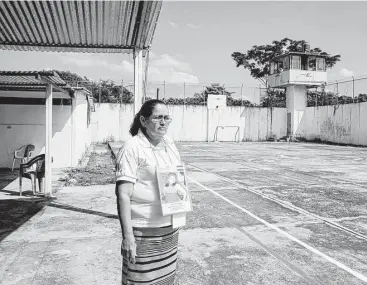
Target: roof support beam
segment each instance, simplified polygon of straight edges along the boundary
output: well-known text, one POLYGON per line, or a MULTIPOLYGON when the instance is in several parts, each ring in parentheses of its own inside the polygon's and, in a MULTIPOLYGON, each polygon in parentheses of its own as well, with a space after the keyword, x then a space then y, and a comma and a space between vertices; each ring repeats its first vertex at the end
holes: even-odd
POLYGON ((135 49, 137 50, 134 50, 134 114, 138 113, 142 105, 143 101, 143 80, 144 76, 143 65, 143 50, 139 49, 135 49))
POLYGON ((44 191, 45 195, 50 194, 48 195, 52 197, 52 156, 51 158, 52 150, 52 135, 53 137, 52 123, 53 119, 52 118, 52 111, 53 103, 52 105, 53 97, 52 90, 53 86, 50 84, 46 86, 46 105, 45 103, 46 122, 45 127, 46 125, 45 148, 45 187, 44 191))
POLYGON ((41 81, 39 82, 47 83, 48 85, 52 85, 52 89, 53 88, 56 89, 56 90, 68 95, 70 95, 72 97, 70 92, 66 90, 61 87, 54 85, 53 86, 52 83, 47 77, 41 76, 37 77, 35 78, 41 81))

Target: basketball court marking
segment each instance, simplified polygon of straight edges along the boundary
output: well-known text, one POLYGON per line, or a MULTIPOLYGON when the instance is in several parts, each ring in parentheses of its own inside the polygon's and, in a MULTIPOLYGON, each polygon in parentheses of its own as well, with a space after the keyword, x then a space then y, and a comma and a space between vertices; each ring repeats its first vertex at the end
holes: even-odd
MULTIPOLYGON (((270 228, 278 232, 278 233, 295 242, 307 249, 313 253, 320 256, 329 262, 344 270, 360 280, 367 283, 367 277, 356 271, 352 269, 340 262, 325 254, 313 247, 303 242, 295 237, 284 231, 274 225, 269 223, 242 207, 215 191, 205 186, 200 183, 189 177, 188 179, 199 186, 215 195, 238 209, 247 214, 261 223, 270 228)), ((298 272, 295 273, 299 274, 298 272)))
POLYGON ((201 168, 189 163, 186 164, 200 171, 217 176, 223 180, 228 182, 240 188, 255 194, 263 198, 274 202, 286 208, 297 212, 317 219, 324 222, 328 225, 353 235, 363 240, 367 241, 367 236, 348 228, 341 225, 335 222, 320 216, 307 211, 292 204, 270 196, 262 193, 254 188, 247 185, 242 185, 241 183, 221 175, 214 172, 211 172, 201 168))

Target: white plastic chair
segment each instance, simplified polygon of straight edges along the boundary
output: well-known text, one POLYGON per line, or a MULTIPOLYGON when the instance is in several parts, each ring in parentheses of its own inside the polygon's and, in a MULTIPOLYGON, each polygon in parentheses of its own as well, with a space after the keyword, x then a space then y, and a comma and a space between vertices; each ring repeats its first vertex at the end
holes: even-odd
POLYGON ((25 145, 23 146, 19 149, 15 151, 14 152, 12 168, 12 170, 13 172, 14 168, 16 160, 20 160, 20 163, 24 163, 28 162, 32 155, 33 150, 35 149, 34 145, 28 144, 30 145, 25 145))

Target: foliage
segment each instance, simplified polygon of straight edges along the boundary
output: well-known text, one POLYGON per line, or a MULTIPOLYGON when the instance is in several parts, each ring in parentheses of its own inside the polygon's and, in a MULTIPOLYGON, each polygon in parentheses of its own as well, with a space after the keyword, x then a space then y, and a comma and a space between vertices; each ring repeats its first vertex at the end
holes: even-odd
POLYGON ((200 103, 200 104, 204 105, 207 101, 208 97, 209 94, 222 95, 226 95, 227 99, 227 106, 253 106, 255 105, 251 102, 247 100, 235 99, 231 95, 235 92, 231 92, 227 91, 225 87, 217 83, 213 83, 209 86, 206 86, 204 90, 202 92, 194 94, 194 98, 198 99, 200 103))
POLYGON ((77 86, 78 87, 89 87, 93 82, 86 77, 84 77, 84 78, 75 73, 73 73, 69 71, 65 71, 53 70, 55 72, 67 83, 71 86, 73 87, 77 86))
POLYGON ((268 90, 268 96, 267 96, 261 100, 260 105, 262 107, 272 107, 285 108, 286 106, 286 92, 285 94, 284 90, 268 90))
POLYGON ((228 97, 235 92, 230 92, 225 89, 225 87, 217 83, 214 83, 209 86, 206 86, 204 90, 202 92, 194 94, 194 98, 198 98, 199 100, 203 102, 207 102, 208 95, 211 94, 221 95, 225 95, 228 97))
POLYGON ((357 98, 358 98, 358 102, 367 102, 367 94, 365 93, 361 94, 359 94, 357 98))
POLYGON ((342 96, 338 96, 338 95, 332 92, 327 92, 323 93, 319 91, 308 91, 307 95, 308 97, 307 107, 318 106, 337 105, 354 103, 367 102, 367 94, 359 94, 355 99, 354 97, 354 102, 352 97, 343 95, 342 96))
POLYGON ((103 80, 99 82, 99 84, 92 87, 92 91, 93 97, 95 102, 108 103, 125 103, 129 104, 134 102, 134 97, 133 93, 126 88, 124 87, 122 92, 122 86, 120 85, 115 85, 113 81, 109 80, 103 80))
MULTIPOLYGON (((267 78, 269 74, 270 70, 270 61, 275 57, 290 51, 297 51, 301 50, 303 45, 307 43, 306 41, 302 40, 298 41, 287 38, 285 38, 279 41, 273 41, 272 44, 262 45, 255 45, 245 53, 237 52, 233 52, 231 56, 235 62, 237 67, 243 66, 244 68, 249 70, 252 77, 261 81, 264 86, 267 87, 267 78)), ((334 66, 336 62, 340 61, 340 55, 331 55, 323 51, 319 48, 312 48, 309 52, 325 55, 326 68, 330 68, 334 66)))
POLYGON ((115 85, 114 81, 108 80, 103 80, 97 83, 85 77, 84 78, 76 74, 69 71, 63 71, 53 70, 58 73, 63 80, 73 87, 83 87, 90 91, 95 102, 108 103, 133 103, 134 99, 133 93, 124 87, 122 92, 122 85, 115 85))
MULTIPOLYGON (((363 102, 367 102, 367 94, 360 94, 355 98, 353 103, 353 98, 345 95, 339 96, 332 92, 323 92, 312 90, 308 90, 307 95, 307 107, 337 105, 346 104, 363 102)), ((270 96, 266 96, 262 101, 260 105, 262 107, 271 107, 286 108, 286 93, 282 90, 269 90, 270 96)))
MULTIPOLYGON (((264 107, 286 107, 286 99, 284 90, 274 89, 270 89, 268 85, 268 78, 270 71, 270 61, 274 58, 280 55, 289 52, 302 51, 303 46, 308 43, 304 40, 294 40, 289 38, 285 38, 279 41, 275 40, 272 44, 262 45, 255 45, 245 53, 237 52, 233 52, 231 56, 235 62, 237 67, 243 66, 245 69, 249 70, 252 77, 259 80, 266 88, 267 96, 262 99, 261 106, 264 107)), ((339 55, 332 55, 318 48, 310 49, 310 53, 320 54, 325 56, 325 60, 326 68, 331 68, 340 60, 341 56, 339 55)), ((317 103, 315 103, 318 97, 313 94, 309 94, 308 99, 308 103, 310 106, 317 103)), ((325 104, 331 104, 333 98, 330 94, 320 99, 324 99, 325 104)), ((345 98, 341 100, 347 101, 348 99, 345 98)))
MULTIPOLYGON (((246 106, 250 107, 255 106, 253 103, 247 100, 235 99, 231 96, 234 92, 230 92, 226 90, 224 86, 222 86, 217 83, 214 83, 209 86, 206 86, 202 92, 194 94, 194 97, 176 98, 160 99, 164 102, 169 105, 206 105, 207 100, 209 94, 214 94, 218 95, 222 94, 227 96, 227 106, 246 106)), ((148 97, 146 100, 152 99, 148 97)))
MULTIPOLYGON (((123 92, 121 92, 121 85, 115 85, 113 81, 108 80, 104 80, 97 83, 91 80, 86 77, 82 77, 69 71, 63 71, 53 70, 58 73, 62 79, 72 86, 84 87, 90 91, 93 96, 95 102, 108 103, 123 103, 128 104, 133 103, 134 99, 133 93, 124 87, 123 92)), ((245 106, 249 107, 256 106, 251 102, 246 100, 234 99, 232 96, 232 92, 227 91, 225 87, 215 83, 207 87, 200 93, 195 93, 194 97, 162 99, 166 104, 173 105, 206 105, 208 94, 225 94, 227 97, 227 106, 245 106)), ((352 103, 353 99, 347 96, 340 96, 336 99, 336 94, 329 92, 323 94, 319 91, 314 91, 308 90, 308 106, 320 106, 352 103)), ((259 106, 266 107, 286 107, 286 99, 284 90, 276 89, 267 91, 269 95, 264 98, 259 106)), ((355 102, 367 102, 367 94, 360 94, 355 98, 355 102)), ((152 98, 146 98, 147 100, 152 98)))

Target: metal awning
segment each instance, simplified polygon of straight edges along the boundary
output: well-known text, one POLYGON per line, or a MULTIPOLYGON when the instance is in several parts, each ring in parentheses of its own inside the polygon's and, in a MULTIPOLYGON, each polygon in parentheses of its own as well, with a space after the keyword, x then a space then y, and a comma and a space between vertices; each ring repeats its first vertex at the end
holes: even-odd
POLYGON ((163 1, 58 1, 0 1, 0 49, 15 50, 57 51, 59 52, 128 53, 136 49, 146 49, 150 47, 163 1))
POLYGON ((52 71, 0 71, 0 90, 7 91, 46 91, 46 87, 51 84, 54 90, 69 94, 72 97, 74 93, 73 88, 66 83, 56 72, 52 71))
MULTIPOLYGON (((20 51, 46 51, 69 52, 114 53, 134 53, 134 110, 140 107, 142 103, 143 69, 143 53, 150 48, 162 5, 162 1, 67 1, 57 0, 55 1, 0 1, 0 49, 20 51)), ((52 139, 52 112, 53 88, 63 92, 70 87, 55 74, 39 73, 28 73, 24 72, 11 74, 6 72, 0 75, 3 81, 0 81, 0 88, 16 88, 34 91, 38 88, 45 88, 46 139, 45 146, 45 161, 46 167, 45 171, 46 183, 45 189, 52 195, 52 169, 51 165, 52 139)))

